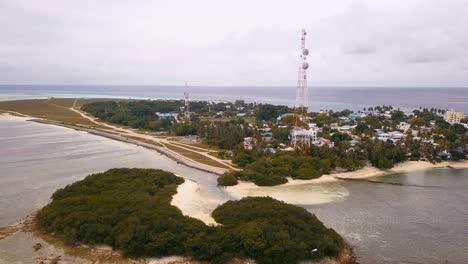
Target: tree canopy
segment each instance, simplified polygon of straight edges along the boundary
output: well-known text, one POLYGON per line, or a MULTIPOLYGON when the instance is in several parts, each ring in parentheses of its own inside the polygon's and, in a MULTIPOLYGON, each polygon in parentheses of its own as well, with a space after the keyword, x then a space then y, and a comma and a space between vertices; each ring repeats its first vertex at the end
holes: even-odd
POLYGON ((51 203, 39 211, 37 218, 39 226, 42 230, 53 233, 69 243, 107 244, 120 251, 126 256, 143 257, 156 257, 176 255, 189 256, 214 263, 224 263, 235 257, 255 259, 259 263, 296 263, 302 260, 337 256, 344 246, 343 239, 333 230, 325 227, 315 216, 304 209, 269 198, 246 198, 239 201, 230 201, 215 209, 213 216, 220 226, 207 226, 201 221, 183 215, 177 207, 171 205, 170 202, 178 187, 184 180, 169 172, 149 169, 112 169, 105 172, 91 175, 82 180, 58 190, 53 194, 51 203))

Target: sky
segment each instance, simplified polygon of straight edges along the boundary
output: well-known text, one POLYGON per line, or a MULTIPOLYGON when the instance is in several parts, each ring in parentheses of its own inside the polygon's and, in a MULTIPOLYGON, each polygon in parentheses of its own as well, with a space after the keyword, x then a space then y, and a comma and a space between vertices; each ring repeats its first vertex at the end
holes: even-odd
POLYGON ((78 84, 143 85, 182 85, 187 81, 193 85, 253 86, 295 86, 300 52, 300 32, 303 27, 308 32, 306 45, 310 51, 308 77, 310 86, 343 86, 468 87, 468 0, 342 0, 338 1, 320 0, 238 0, 234 1, 208 0, 135 1, 127 0, 40 0, 0 0, 0 84, 78 84))

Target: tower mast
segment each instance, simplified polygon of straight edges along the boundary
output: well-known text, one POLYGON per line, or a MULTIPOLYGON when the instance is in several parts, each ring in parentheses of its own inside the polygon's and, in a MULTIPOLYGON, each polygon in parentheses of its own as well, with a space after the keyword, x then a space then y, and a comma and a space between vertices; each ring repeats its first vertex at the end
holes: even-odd
POLYGON ((307 116, 309 106, 308 102, 309 98, 309 95, 307 83, 307 70, 309 66, 307 59, 307 55, 309 54, 309 50, 306 47, 306 33, 305 29, 302 29, 301 34, 301 46, 300 61, 299 65, 297 86, 296 90, 295 121, 295 127, 291 131, 291 142, 295 147, 304 146, 304 145, 309 146, 316 140, 317 136, 317 131, 314 126, 310 127, 308 123, 307 116))
POLYGON ((189 100, 188 85, 186 81, 185 83, 185 89, 186 91, 184 93, 184 114, 185 122, 188 123, 190 122, 190 105, 189 100))
POLYGON ((306 37, 307 33, 306 33, 305 29, 302 29, 301 34, 301 51, 299 67, 298 74, 298 78, 296 92, 296 103, 295 124, 296 128, 300 126, 301 121, 305 121, 307 115, 308 109, 308 98, 309 96, 307 82, 307 70, 309 66, 307 59, 307 55, 309 54, 309 50, 306 47, 306 37))

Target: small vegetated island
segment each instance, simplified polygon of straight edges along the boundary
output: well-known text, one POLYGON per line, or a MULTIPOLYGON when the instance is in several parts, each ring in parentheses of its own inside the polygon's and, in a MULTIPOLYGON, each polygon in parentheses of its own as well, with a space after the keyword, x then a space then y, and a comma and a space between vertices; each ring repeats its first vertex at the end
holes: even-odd
POLYGON ((237 201, 229 201, 215 209, 212 215, 220 226, 208 226, 199 220, 186 216, 176 207, 170 204, 172 197, 177 191, 177 186, 183 183, 183 179, 167 171, 148 169, 112 169, 102 173, 94 174, 55 192, 52 197, 52 202, 39 211, 37 215, 38 226, 43 231, 54 234, 69 243, 106 244, 130 257, 188 256, 213 263, 224 263, 234 258, 254 259, 258 263, 296 263, 302 260, 316 260, 321 258, 338 256, 346 246, 342 239, 333 229, 327 228, 312 214, 302 208, 269 198, 247 198, 237 201))

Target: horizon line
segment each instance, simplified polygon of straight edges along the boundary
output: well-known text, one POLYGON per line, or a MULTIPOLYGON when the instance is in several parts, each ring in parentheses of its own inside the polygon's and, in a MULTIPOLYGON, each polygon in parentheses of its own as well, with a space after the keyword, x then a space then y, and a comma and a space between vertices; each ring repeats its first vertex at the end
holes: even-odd
MULTIPOLYGON (((85 86, 106 87, 106 86, 123 87, 135 86, 142 87, 186 87, 185 84, 176 85, 172 84, 1 84, 0 82, 0 86, 70 86, 81 87, 85 86)), ((321 88, 358 88, 362 89, 369 88, 395 88, 399 89, 403 88, 405 89, 409 88, 414 89, 468 89, 468 85, 466 86, 407 86, 401 85, 397 86, 381 85, 377 85, 373 86, 367 85, 359 86, 353 85, 349 86, 331 85, 313 85, 307 87, 314 88, 312 87, 321 88)), ((273 88, 296 87, 295 85, 188 85, 188 87, 209 87, 244 88, 256 88, 254 87, 263 88, 268 87, 273 88)))

